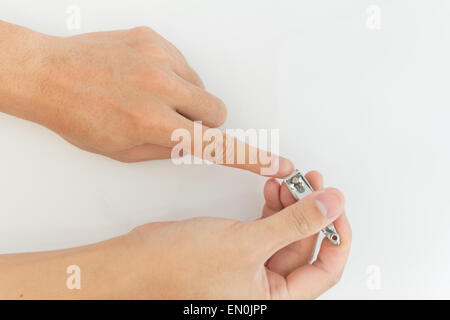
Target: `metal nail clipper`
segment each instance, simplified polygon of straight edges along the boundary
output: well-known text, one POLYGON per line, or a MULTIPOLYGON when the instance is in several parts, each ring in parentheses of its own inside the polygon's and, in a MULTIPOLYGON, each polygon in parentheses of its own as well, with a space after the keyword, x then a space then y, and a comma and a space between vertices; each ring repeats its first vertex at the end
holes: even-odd
MULTIPOLYGON (((298 200, 300 200, 314 191, 311 186, 304 176, 300 172, 299 170, 295 170, 291 175, 284 179, 284 181, 293 196, 298 200)), ((330 225, 321 230, 322 232, 333 244, 338 245, 340 244, 340 237, 335 228, 334 224, 330 224, 330 225)))

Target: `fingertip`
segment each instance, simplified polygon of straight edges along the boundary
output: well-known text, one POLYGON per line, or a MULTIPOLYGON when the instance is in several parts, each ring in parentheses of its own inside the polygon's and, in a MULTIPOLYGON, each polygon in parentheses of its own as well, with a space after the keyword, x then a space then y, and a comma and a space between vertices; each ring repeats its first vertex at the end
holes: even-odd
POLYGON ((274 191, 279 191, 279 188, 280 186, 278 182, 275 178, 269 178, 271 179, 267 180, 264 186, 264 195, 266 202, 267 200, 267 196, 268 196, 274 191))
POLYGON ((305 176, 305 177, 311 185, 314 190, 318 190, 322 188, 323 186, 323 175, 319 172, 315 170, 311 170, 313 171, 309 171, 305 176))
POLYGON ((338 189, 333 187, 331 187, 324 189, 328 192, 331 192, 337 196, 340 200, 341 204, 342 202, 342 207, 346 206, 345 205, 345 198, 342 192, 338 189))
POLYGON ((287 176, 294 171, 295 167, 291 161, 285 158, 281 157, 275 157, 271 162, 271 166, 268 168, 261 168, 260 173, 261 175, 269 177, 282 178, 286 177, 287 176))
POLYGON ((215 101, 216 103, 216 107, 214 111, 214 122, 212 127, 217 128, 223 125, 226 121, 228 115, 228 111, 226 106, 224 102, 219 98, 215 96, 211 95, 215 101))
POLYGON ((285 177, 292 173, 293 172, 295 168, 292 162, 286 158, 280 157, 279 160, 279 165, 278 176, 281 178, 285 177))
POLYGON ((331 221, 335 220, 338 217, 342 214, 344 210, 345 202, 343 195, 338 189, 332 188, 327 188, 322 191, 316 192, 314 193, 315 202, 318 208, 324 217, 331 221))

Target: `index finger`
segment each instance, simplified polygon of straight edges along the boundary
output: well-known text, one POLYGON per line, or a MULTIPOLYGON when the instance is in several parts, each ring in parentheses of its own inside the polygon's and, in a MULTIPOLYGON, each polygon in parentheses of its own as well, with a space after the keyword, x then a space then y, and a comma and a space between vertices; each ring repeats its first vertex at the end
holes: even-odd
MULTIPOLYGON (((291 173, 294 169, 293 164, 287 159, 249 144, 235 137, 216 128, 209 128, 196 121, 193 122, 179 114, 175 113, 176 115, 172 118, 170 127, 172 133, 169 141, 167 136, 164 142, 167 147, 172 147, 172 159, 179 159, 179 156, 188 153, 199 159, 205 160, 208 162, 250 171, 263 176, 282 178, 291 173)), ((234 130, 239 134, 250 140, 253 144, 260 139, 260 132, 250 129, 245 131, 241 130, 234 130)), ((271 143, 278 144, 278 141, 271 141, 271 143)))

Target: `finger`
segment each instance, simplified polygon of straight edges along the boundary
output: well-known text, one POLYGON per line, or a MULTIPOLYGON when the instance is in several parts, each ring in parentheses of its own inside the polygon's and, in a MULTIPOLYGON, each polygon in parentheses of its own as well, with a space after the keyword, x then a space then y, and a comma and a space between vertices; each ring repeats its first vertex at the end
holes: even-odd
POLYGON ((318 190, 322 188, 323 188, 323 176, 320 172, 313 170, 312 170, 305 175, 305 177, 308 181, 313 189, 314 190, 318 190))
POLYGON ((316 191, 301 200, 290 206, 285 208, 277 214, 264 219, 252 222, 255 232, 255 238, 262 243, 264 243, 265 260, 279 250, 294 242, 308 237, 319 232, 323 228, 331 223, 343 212, 344 204, 344 200, 343 195, 336 189, 332 188, 328 188, 321 191, 316 191))
POLYGON ((193 121, 202 121, 207 127, 219 127, 225 122, 227 115, 227 110, 225 104, 218 98, 199 87, 179 76, 176 76, 180 86, 180 95, 171 97, 171 101, 170 105, 178 112, 187 118, 193 121))
POLYGON ((280 200, 280 185, 277 180, 272 178, 267 181, 265 185, 264 190, 265 205, 263 209, 263 213, 262 217, 264 218, 269 216, 279 211, 284 208, 280 200))
MULTIPOLYGON (((313 257, 315 247, 317 242, 318 234, 315 234, 304 239, 295 242, 281 249, 272 256, 266 266, 271 270, 283 276, 287 276, 292 271, 300 266, 310 262, 313 257)), ((322 188, 323 179, 321 174, 316 171, 310 171, 305 176, 311 185, 316 190, 322 188)), ((283 207, 289 206, 296 202, 289 191, 287 190, 287 186, 283 183, 280 189, 280 196, 283 207), (287 192, 285 197, 290 196, 288 199, 283 202, 282 195, 283 190, 287 192)))
POLYGON ((281 187, 280 188, 280 199, 284 207, 287 207, 292 205, 297 201, 289 190, 285 183, 282 183, 281 187))
POLYGON ((266 151, 261 150, 246 143, 232 136, 225 134, 218 129, 210 128, 204 126, 197 122, 193 122, 172 110, 172 113, 162 115, 165 120, 157 125, 149 125, 146 134, 150 143, 158 144, 173 148, 172 154, 176 154, 181 150, 191 154, 196 157, 202 159, 218 164, 250 171, 260 175, 274 177, 284 177, 291 173, 294 169, 293 164, 288 160, 266 151))
MULTIPOLYGON (((189 66, 185 60, 173 56, 166 52, 166 49, 162 48, 160 56, 156 56, 154 53, 151 55, 152 60, 158 61, 162 66, 166 65, 167 66, 166 70, 174 72, 178 76, 193 85, 201 89, 205 89, 204 83, 196 72, 189 66)), ((155 44, 147 44, 148 47, 155 47, 155 44)), ((147 51, 152 52, 148 48, 147 51)))
POLYGON ((323 241, 317 259, 313 264, 303 266, 293 271, 287 278, 287 290, 293 299, 314 299, 336 284, 339 280, 342 274, 349 255, 352 237, 350 224, 345 214, 343 214, 334 222, 335 226, 341 237, 341 242, 339 246, 334 245, 328 241, 323 241))
POLYGON ((173 71, 182 78, 188 82, 204 90, 205 88, 204 84, 200 77, 199 76, 187 63, 182 62, 178 62, 172 64, 173 71))

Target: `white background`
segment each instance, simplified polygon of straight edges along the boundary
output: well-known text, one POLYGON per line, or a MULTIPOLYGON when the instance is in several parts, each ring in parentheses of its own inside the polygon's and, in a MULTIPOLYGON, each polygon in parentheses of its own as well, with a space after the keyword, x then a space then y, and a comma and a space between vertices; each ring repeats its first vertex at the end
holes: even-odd
MULTIPOLYGON (((377 0, 243 1, 173 1, 1 0, 0 19, 54 35, 67 36, 85 32, 126 28, 141 25, 151 26, 178 47, 201 76, 209 90, 224 100, 228 106, 229 116, 224 128, 280 128, 281 154, 292 159, 298 168, 303 170, 318 169, 324 174, 326 184, 340 188, 346 195, 348 213, 354 232, 353 246, 347 269, 340 283, 322 298, 450 298, 450 264, 449 165, 450 2, 443 0, 408 0, 386 1, 377 0), (81 29, 72 31, 67 28, 67 8, 74 3, 81 9, 81 29), (381 11, 380 30, 371 28, 369 5, 376 5, 381 11), (379 271, 380 287, 372 285, 379 271)), ((246 172, 215 166, 175 166, 170 161, 124 164, 78 150, 44 128, 6 115, 0 115, 0 253, 61 248, 91 243, 125 233, 133 227, 147 222, 210 215, 250 220, 259 216, 263 204, 262 189, 265 179, 246 172)))

